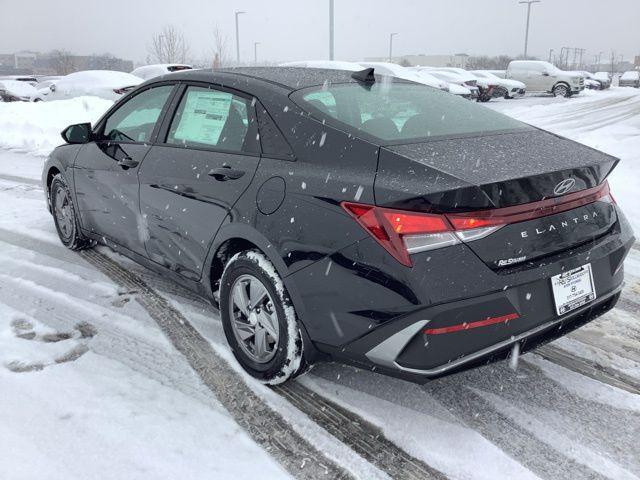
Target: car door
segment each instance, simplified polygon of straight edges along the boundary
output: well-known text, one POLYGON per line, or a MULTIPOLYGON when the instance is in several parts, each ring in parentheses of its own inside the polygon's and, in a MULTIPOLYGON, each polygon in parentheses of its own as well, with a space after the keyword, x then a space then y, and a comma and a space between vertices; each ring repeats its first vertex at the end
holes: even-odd
POLYGON ((176 85, 166 84, 142 90, 120 105, 101 121, 94 131, 95 140, 83 146, 74 164, 74 178, 76 197, 82 228, 92 233, 99 235, 132 251, 141 254, 145 253, 139 205, 138 167, 151 148, 150 144, 163 112, 176 85))
POLYGON ((192 279, 200 278, 205 258, 216 232, 240 196, 250 184, 260 161, 258 132, 253 98, 243 93, 207 84, 185 84, 175 101, 174 114, 165 120, 157 141, 145 159, 139 173, 141 212, 146 227, 145 240, 147 252, 150 259, 192 279))

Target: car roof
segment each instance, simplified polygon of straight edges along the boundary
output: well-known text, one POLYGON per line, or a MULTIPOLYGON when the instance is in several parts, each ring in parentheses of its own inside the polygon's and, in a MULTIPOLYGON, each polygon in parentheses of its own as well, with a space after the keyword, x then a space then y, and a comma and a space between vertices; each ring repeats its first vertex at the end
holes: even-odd
POLYGON ((341 70, 318 68, 292 67, 235 67, 237 68, 219 69, 187 70, 171 73, 171 77, 165 76, 154 78, 153 82, 170 79, 180 81, 196 81, 220 83, 232 87, 236 84, 250 85, 253 83, 262 87, 269 85, 292 91, 304 88, 331 83, 353 83, 357 82, 351 76, 353 72, 341 70))

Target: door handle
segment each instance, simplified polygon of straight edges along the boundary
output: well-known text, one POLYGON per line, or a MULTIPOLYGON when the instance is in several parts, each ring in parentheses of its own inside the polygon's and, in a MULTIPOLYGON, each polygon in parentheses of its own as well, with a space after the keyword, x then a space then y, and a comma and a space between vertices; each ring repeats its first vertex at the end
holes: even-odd
POLYGON ((245 173, 244 171, 233 169, 228 166, 213 169, 207 174, 219 181, 234 180, 241 178, 245 173))
POLYGON ((129 168, 133 168, 137 166, 138 166, 139 162, 130 157, 125 157, 117 161, 119 166, 120 166, 126 169, 129 168))

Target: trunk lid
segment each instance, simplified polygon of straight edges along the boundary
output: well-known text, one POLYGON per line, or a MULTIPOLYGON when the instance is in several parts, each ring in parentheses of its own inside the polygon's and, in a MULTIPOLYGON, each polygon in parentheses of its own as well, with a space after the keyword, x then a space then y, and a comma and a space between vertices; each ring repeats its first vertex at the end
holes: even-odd
POLYGON ((381 149, 375 187, 376 205, 390 208, 435 213, 479 212, 541 202, 540 218, 518 221, 504 226, 489 236, 468 242, 469 247, 491 268, 500 268, 552 254, 596 238, 606 233, 617 221, 615 209, 608 197, 557 214, 552 205, 562 203, 564 195, 579 196, 582 190, 594 189, 604 181, 617 162, 616 158, 564 138, 542 131, 533 129, 528 131, 484 136, 451 138, 411 144, 385 146, 381 149))

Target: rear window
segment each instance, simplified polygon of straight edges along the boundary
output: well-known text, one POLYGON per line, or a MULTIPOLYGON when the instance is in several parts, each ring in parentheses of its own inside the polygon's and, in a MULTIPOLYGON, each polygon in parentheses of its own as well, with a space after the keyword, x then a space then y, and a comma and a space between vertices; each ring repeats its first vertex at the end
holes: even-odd
POLYGON ((385 141, 400 141, 420 138, 437 137, 527 129, 531 127, 465 99, 427 86, 411 83, 379 81, 371 85, 363 85, 355 83, 330 85, 297 91, 292 98, 313 115, 334 123, 340 128, 364 133, 385 141))

